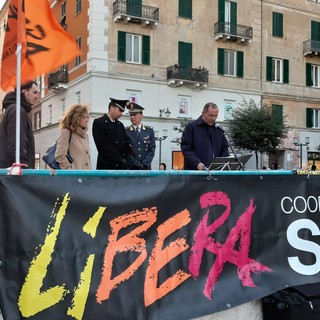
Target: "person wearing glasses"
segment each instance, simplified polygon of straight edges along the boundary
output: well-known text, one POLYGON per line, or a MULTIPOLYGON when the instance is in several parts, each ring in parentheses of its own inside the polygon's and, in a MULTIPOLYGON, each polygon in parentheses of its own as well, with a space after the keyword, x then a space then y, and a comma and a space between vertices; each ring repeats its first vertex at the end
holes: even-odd
POLYGON ((128 163, 130 168, 136 170, 151 170, 151 164, 154 157, 155 153, 156 146, 155 141, 154 131, 152 127, 142 124, 143 114, 144 107, 132 102, 127 106, 129 110, 131 125, 125 128, 127 136, 130 139, 133 151, 133 153, 130 158, 132 159, 128 163))

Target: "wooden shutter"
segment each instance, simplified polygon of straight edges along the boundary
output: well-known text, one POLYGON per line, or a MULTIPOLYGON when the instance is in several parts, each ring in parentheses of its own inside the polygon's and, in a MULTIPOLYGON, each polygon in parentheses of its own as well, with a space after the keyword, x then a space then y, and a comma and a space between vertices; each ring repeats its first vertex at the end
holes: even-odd
POLYGON ((179 61, 178 62, 179 66, 184 67, 192 67, 192 45, 191 43, 179 42, 178 53, 179 57, 178 58, 179 61))
POLYGON ((244 62, 244 53, 241 51, 237 51, 237 77, 243 78, 244 62))
POLYGON ((150 36, 143 35, 142 38, 142 64, 146 65, 150 65, 150 36))
POLYGON ((313 85, 312 78, 312 65, 310 63, 306 63, 306 86, 311 86, 313 85))
POLYGON ((313 126, 313 109, 309 108, 306 108, 306 127, 308 128, 312 128, 313 126))
POLYGON ((224 49, 220 48, 218 48, 218 59, 217 66, 218 74, 223 75, 224 75, 224 49))
POLYGON ((267 56, 266 59, 266 80, 268 81, 272 81, 272 59, 274 58, 267 56))
POLYGON ((283 83, 289 83, 289 60, 285 59, 283 59, 283 83))
POLYGON ((126 33, 121 31, 118 31, 118 61, 126 61, 126 33))

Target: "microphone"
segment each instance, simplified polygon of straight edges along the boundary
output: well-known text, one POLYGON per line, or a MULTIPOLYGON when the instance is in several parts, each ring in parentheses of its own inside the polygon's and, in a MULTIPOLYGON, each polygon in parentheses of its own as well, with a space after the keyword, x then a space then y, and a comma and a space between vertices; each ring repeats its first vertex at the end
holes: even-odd
POLYGON ((227 134, 227 132, 223 127, 216 123, 215 122, 215 127, 221 130, 222 132, 227 134))

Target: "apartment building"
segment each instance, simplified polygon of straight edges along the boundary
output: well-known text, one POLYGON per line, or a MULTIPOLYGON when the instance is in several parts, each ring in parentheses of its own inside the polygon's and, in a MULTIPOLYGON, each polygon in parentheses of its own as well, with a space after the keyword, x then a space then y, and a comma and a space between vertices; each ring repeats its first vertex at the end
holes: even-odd
MULTIPOLYGON (((185 120, 198 118, 205 102, 214 101, 220 108, 218 123, 227 126, 231 111, 244 99, 252 99, 258 103, 272 105, 274 117, 285 117, 292 130, 277 152, 269 157, 261 155, 260 166, 275 164, 278 168, 289 169, 310 164, 320 162, 319 149, 319 75, 320 59, 317 54, 320 50, 320 2, 308 0, 299 1, 223 0, 175 0, 167 1, 145 0, 48 0, 61 25, 77 42, 82 51, 82 55, 39 79, 42 95, 41 103, 33 108, 33 116, 39 168, 44 168, 44 163, 40 160, 47 147, 58 137, 58 123, 65 109, 71 104, 82 103, 89 106, 92 120, 106 112, 110 97, 135 101, 145 107, 144 122, 152 126, 159 134, 153 168, 157 170, 159 162, 166 162, 169 168, 179 168, 181 164, 180 146, 173 142, 179 135, 173 128, 185 120)), ((97 152, 90 132, 92 163, 95 168, 97 152)), ((130 124, 128 115, 124 114, 121 120, 126 125, 130 124)), ((246 168, 255 168, 253 158, 246 168)), ((240 154, 246 152, 235 150, 240 154)))

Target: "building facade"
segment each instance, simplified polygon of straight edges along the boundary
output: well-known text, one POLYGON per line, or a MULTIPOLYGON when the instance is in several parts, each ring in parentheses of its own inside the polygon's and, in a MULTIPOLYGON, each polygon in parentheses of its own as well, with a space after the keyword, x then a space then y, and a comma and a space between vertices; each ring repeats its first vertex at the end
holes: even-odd
MULTIPOLYGON (((289 169, 301 166, 306 167, 317 162, 320 139, 319 126, 320 58, 317 54, 320 50, 320 2, 308 0, 299 1, 223 0, 174 0, 169 1, 137 0, 49 0, 51 7, 61 25, 77 42, 82 52, 81 56, 49 74, 39 77, 42 95, 41 101, 33 110, 33 116, 39 168, 45 168, 41 156, 58 136, 58 122, 67 106, 80 102, 89 106, 92 120, 106 112, 110 97, 121 99, 127 98, 144 106, 144 122, 160 133, 156 153, 152 168, 157 170, 160 158, 168 167, 178 169, 181 165, 180 146, 173 142, 179 135, 173 128, 179 126, 182 121, 196 118, 201 115, 203 105, 210 100, 217 103, 220 109, 218 123, 227 126, 231 112, 244 99, 252 99, 258 103, 271 105, 275 116, 284 117, 291 128, 288 137, 274 154, 260 156, 260 166, 274 166, 278 168, 289 169)), ((90 133, 92 164, 95 169, 97 151, 90 133)), ((128 114, 124 114, 121 120, 125 125, 130 124, 128 114)), ((256 168, 253 157, 246 168, 256 168)))

